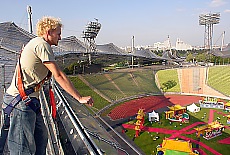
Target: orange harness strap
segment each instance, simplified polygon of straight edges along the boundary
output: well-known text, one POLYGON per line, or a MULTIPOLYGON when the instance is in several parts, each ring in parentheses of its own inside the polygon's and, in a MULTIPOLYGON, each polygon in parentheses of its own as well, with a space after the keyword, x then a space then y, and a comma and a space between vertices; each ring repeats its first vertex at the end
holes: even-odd
MULTIPOLYGON (((17 79, 17 84, 19 92, 20 95, 23 101, 25 101, 25 102, 27 106, 30 102, 30 100, 29 96, 26 95, 25 90, 22 79, 22 75, 21 70, 20 59, 21 55, 22 54, 20 53, 17 66, 17 76, 18 74, 17 79)), ((22 52, 24 50, 20 51, 22 52)))
POLYGON ((18 74, 17 78, 17 82, 18 88, 20 95, 22 98, 22 100, 26 99, 27 95, 26 95, 23 83, 22 78, 21 72, 20 61, 19 64, 17 66, 17 74, 18 74))
MULTIPOLYGON (((30 101, 30 97, 26 95, 25 90, 22 79, 22 74, 20 62, 21 52, 18 60, 17 69, 17 84, 19 92, 20 95, 23 101, 25 101, 26 105, 28 105, 30 101)), ((41 87, 44 83, 47 80, 51 77, 52 73, 49 71, 47 76, 33 88, 34 90, 34 92, 39 91, 41 87)))

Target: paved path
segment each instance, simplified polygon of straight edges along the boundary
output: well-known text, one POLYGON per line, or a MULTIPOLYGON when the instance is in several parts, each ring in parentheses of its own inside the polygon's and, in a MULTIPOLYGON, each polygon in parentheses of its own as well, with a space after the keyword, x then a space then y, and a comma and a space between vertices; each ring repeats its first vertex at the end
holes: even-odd
POLYGON ((230 144, 230 137, 223 139, 218 141, 218 143, 225 144, 230 144))
POLYGON ((213 122, 214 116, 214 112, 217 110, 210 109, 209 116, 208 124, 212 122, 213 122))
MULTIPOLYGON (((184 134, 190 134, 195 132, 197 131, 193 130, 194 127, 202 124, 207 124, 203 122, 197 122, 195 123, 194 123, 180 130, 173 130, 161 128, 157 128, 149 127, 144 126, 142 130, 145 131, 153 132, 157 132, 165 134, 170 134, 173 135, 169 138, 175 138, 179 135, 184 134), (193 129, 189 131, 186 131, 190 129, 193 129)), ((135 128, 135 125, 131 124, 122 124, 122 125, 124 128, 133 129, 135 128)))
POLYGON ((198 122, 194 123, 180 130, 176 130, 178 131, 176 132, 169 138, 173 139, 178 137, 179 135, 184 134, 191 134, 196 132, 195 128, 194 130, 193 128, 197 126, 197 125, 206 124, 205 122, 198 122), (186 131, 190 129, 193 129, 189 131, 186 131))

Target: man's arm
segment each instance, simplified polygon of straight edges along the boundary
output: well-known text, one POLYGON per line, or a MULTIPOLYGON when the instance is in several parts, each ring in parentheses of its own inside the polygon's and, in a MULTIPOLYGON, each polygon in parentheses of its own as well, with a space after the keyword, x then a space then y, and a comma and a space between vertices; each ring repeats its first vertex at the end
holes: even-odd
POLYGON ((59 83, 62 88, 76 99, 81 103, 88 103, 89 105, 93 105, 93 101, 91 97, 90 96, 84 97, 82 97, 75 87, 73 85, 71 82, 65 74, 65 73, 61 71, 61 70, 56 63, 56 62, 51 61, 49 62, 44 62, 44 64, 52 73, 52 74, 57 82, 59 83))

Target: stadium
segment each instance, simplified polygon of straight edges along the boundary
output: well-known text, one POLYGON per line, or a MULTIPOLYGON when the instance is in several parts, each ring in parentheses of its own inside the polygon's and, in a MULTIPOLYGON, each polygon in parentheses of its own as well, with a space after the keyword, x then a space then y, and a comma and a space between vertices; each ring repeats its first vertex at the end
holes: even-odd
MULTIPOLYGON (((58 46, 53 48, 57 62, 82 94, 93 96, 95 103, 93 107, 83 106, 71 97, 55 83, 55 101, 57 105, 57 110, 58 116, 57 120, 52 119, 46 84, 40 93, 43 103, 43 113, 49 132, 49 146, 47 149, 47 154, 158 154, 162 153, 171 154, 175 153, 182 154, 214 154, 227 154, 230 149, 230 127, 226 120, 229 114, 228 107, 230 91, 230 75, 228 62, 230 45, 221 51, 216 50, 211 52, 212 55, 223 58, 223 63, 212 66, 193 65, 189 65, 175 53, 168 51, 164 51, 161 57, 151 51, 144 49, 136 50, 132 53, 127 53, 112 43, 103 45, 96 45, 96 50, 90 53, 90 58, 92 62, 88 63, 88 57, 87 46, 79 39, 74 36, 61 39, 58 46), (170 121, 166 119, 165 114, 172 107, 179 105, 183 107, 193 104, 200 106, 199 101, 206 101, 207 98, 212 100, 212 104, 216 104, 213 99, 223 102, 224 109, 212 108, 201 108, 200 112, 196 113, 186 111, 189 115, 189 123, 185 123, 170 121), (211 123, 216 120, 221 123, 224 127, 223 133, 209 140, 197 136, 194 128, 201 128, 202 125, 211 123), (139 131, 135 130, 138 112, 140 109, 144 110, 144 120, 139 131), (160 114, 160 121, 149 121, 148 114, 154 111, 160 114), (175 149, 175 145, 182 146, 175 149), (116 66, 113 64, 123 64, 116 66)), ((0 97, 1 103, 3 94, 5 90, 10 84, 19 53, 22 47, 31 39, 36 36, 21 28, 12 22, 0 23, 0 43, 1 83, 2 89, 0 97)), ((7 155, 7 147, 3 144, 0 149, 7 155)))

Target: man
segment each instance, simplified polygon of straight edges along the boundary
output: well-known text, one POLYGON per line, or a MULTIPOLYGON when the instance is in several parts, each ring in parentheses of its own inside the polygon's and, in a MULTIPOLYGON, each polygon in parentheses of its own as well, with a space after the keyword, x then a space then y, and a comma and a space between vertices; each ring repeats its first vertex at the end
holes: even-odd
MULTIPOLYGON (((51 72, 56 81, 60 84, 60 86, 81 103, 88 103, 89 105, 93 105, 93 101, 90 96, 82 97, 64 73, 60 69, 56 63, 53 52, 51 48, 51 44, 57 46, 58 42, 61 38, 61 32, 62 24, 60 20, 52 17, 44 17, 38 21, 37 26, 37 35, 39 36, 31 40, 24 48, 21 54, 19 63, 21 68, 22 82, 24 86, 25 90, 36 87, 41 81, 46 78, 49 72, 51 72)), ((40 112, 39 91, 35 91, 29 95, 31 101, 28 103, 23 99, 16 105, 10 115, 10 127, 8 137, 8 147, 10 151, 10 154, 15 154, 32 155, 30 154, 42 155, 46 154, 46 148, 48 139, 46 127, 45 127, 42 116, 40 112)), ((14 97, 20 93, 18 87, 18 76, 19 72, 16 68, 12 82, 9 88, 8 88, 4 97, 3 110, 12 101, 14 97)))

